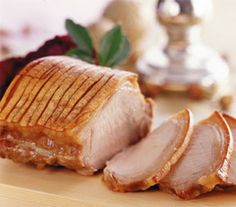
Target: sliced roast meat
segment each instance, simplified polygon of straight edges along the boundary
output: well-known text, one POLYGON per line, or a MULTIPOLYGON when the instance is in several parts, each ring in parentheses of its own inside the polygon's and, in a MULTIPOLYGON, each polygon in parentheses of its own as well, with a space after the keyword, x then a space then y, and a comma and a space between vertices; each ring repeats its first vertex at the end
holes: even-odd
POLYGON ((97 66, 86 63, 82 61, 63 56, 50 57, 42 58, 29 64, 17 75, 8 88, 0 103, 0 156, 4 158, 9 158, 17 162, 32 163, 40 167, 47 165, 61 165, 73 169, 82 174, 91 174, 104 167, 107 160, 126 147, 137 142, 148 133, 151 125, 153 113, 152 101, 143 97, 137 83, 137 75, 127 72, 97 66))
POLYGON ((227 179, 228 165, 232 152, 232 148, 233 142, 229 127, 222 116, 218 112, 214 112, 209 118, 202 121, 197 124, 194 128, 191 141, 189 146, 185 152, 183 156, 173 168, 170 172, 160 183, 161 188, 176 193, 180 197, 184 199, 191 199, 203 193, 211 191, 218 184, 224 183, 227 179))
POLYGON ((229 115, 225 114, 223 115, 231 130, 233 138, 234 145, 233 150, 232 156, 229 162, 229 167, 227 179, 225 184, 228 185, 236 185, 236 119, 229 115))
POLYGON ((171 167, 181 156, 187 147, 190 140, 192 129, 192 116, 190 110, 183 110, 172 117, 157 128, 138 143, 126 149, 119 153, 107 163, 107 165, 104 171, 104 180, 106 184, 111 190, 124 192, 125 191, 134 191, 146 189, 156 184, 170 171, 171 167))

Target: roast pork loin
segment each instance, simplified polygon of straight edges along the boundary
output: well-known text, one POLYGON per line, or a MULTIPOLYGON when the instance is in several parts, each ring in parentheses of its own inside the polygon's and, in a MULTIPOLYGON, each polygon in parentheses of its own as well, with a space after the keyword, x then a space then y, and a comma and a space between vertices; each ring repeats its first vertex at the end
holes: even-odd
POLYGON ((125 191, 131 191, 144 190, 156 184, 170 171, 171 167, 181 156, 187 147, 190 140, 192 129, 192 116, 190 110, 183 110, 172 117, 157 128, 138 143, 125 149, 110 160, 107 164, 107 166, 104 170, 104 181, 111 190, 124 192, 125 191))
POLYGON ((233 150, 232 156, 229 162, 229 168, 228 173, 227 180, 225 184, 228 185, 236 185, 236 119, 229 115, 225 114, 223 115, 231 130, 233 138, 234 145, 233 150))
POLYGON ((137 142, 148 133, 151 125, 152 117, 152 103, 149 99, 145 99, 141 93, 137 83, 137 76, 132 73, 92 65, 79 60, 61 56, 53 56, 36 60, 28 64, 14 79, 5 93, 0 103, 0 156, 4 158, 9 158, 17 162, 32 163, 40 167, 47 165, 61 165, 73 169, 82 174, 91 174, 104 167, 106 161, 118 152, 128 146, 137 142))
POLYGON ((225 182, 227 178, 227 174, 229 166, 228 164, 230 160, 232 152, 233 142, 230 130, 223 117, 218 113, 218 112, 214 112, 209 118, 202 121, 197 124, 194 128, 191 140, 189 145, 187 149, 182 157, 172 169, 170 172, 160 183, 161 188, 166 190, 175 192, 178 196, 184 199, 191 199, 203 193, 211 191, 217 184, 221 184, 225 182))

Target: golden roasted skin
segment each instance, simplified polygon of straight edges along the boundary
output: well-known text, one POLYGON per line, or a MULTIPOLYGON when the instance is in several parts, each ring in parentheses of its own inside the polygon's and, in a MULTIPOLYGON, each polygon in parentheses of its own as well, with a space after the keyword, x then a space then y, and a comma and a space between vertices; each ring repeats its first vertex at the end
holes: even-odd
POLYGON ((234 142, 233 146, 233 151, 231 159, 229 161, 229 168, 227 178, 223 185, 226 186, 235 186, 236 184, 236 118, 231 116, 227 114, 223 114, 224 117, 226 121, 229 126, 232 133, 233 141, 234 142))
MULTIPOLYGON (((129 87, 139 96, 141 105, 143 105, 143 113, 146 117, 144 121, 146 125, 145 129, 142 133, 145 135, 149 130, 151 123, 152 113, 147 111, 152 111, 152 105, 144 99, 137 84, 137 77, 135 74, 123 71, 113 70, 103 67, 92 65, 79 60, 63 56, 52 56, 36 60, 29 64, 17 75, 8 88, 3 97, 0 103, 0 156, 20 162, 35 164, 40 167, 47 165, 62 165, 80 171, 85 170, 85 174, 92 174, 95 169, 90 168, 83 163, 80 158, 81 151, 83 148, 81 141, 80 133, 83 129, 107 103, 116 92, 119 91, 121 86, 128 83, 129 87)), ((141 135, 136 135, 141 138, 141 135)))

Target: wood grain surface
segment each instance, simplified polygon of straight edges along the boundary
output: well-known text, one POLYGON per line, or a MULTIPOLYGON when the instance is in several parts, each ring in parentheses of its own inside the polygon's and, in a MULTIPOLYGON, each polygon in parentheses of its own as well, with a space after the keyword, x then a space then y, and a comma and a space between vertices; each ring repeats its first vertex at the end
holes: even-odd
POLYGON ((169 194, 156 189, 150 190, 145 192, 127 193, 118 193, 109 191, 104 185, 101 180, 101 174, 89 177, 80 176, 72 171, 61 168, 48 168, 44 170, 38 170, 31 166, 13 163, 12 161, 0 159, 0 206, 3 207, 72 207, 76 206, 87 207, 152 207, 156 206, 171 207, 205 207, 209 206, 220 207, 232 207, 236 205, 236 190, 228 190, 224 192, 212 192, 192 201, 185 201, 181 200, 174 195, 169 194))

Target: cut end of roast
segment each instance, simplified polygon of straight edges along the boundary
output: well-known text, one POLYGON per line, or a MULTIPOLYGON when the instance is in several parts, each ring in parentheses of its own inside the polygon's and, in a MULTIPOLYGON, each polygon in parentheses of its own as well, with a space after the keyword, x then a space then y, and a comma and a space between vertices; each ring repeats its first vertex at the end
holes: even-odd
POLYGON ((147 134, 150 128, 151 122, 152 105, 148 101, 146 104, 140 100, 140 95, 138 90, 134 90, 130 83, 125 83, 120 87, 108 101, 104 106, 87 125, 80 133, 80 136, 83 147, 84 146, 81 152, 81 159, 85 165, 90 166, 94 169, 102 169, 107 161, 111 159, 111 157, 126 147, 139 141, 143 136, 147 134))
POLYGON ((4 158, 9 158, 17 162, 32 163, 40 167, 47 165, 61 165, 73 169, 82 174, 91 174, 99 169, 103 168, 107 160, 126 147, 137 142, 149 132, 152 120, 152 104, 150 100, 146 100, 140 92, 137 82, 137 78, 135 74, 123 71, 115 70, 89 64, 82 61, 62 56, 53 56, 39 59, 30 63, 17 75, 8 88, 0 103, 0 156, 4 158))
POLYGON ((138 143, 126 149, 119 153, 107 163, 107 166, 104 170, 104 180, 109 188, 115 191, 134 191, 146 189, 158 183, 170 170, 172 165, 176 163, 183 153, 188 145, 192 129, 192 116, 190 110, 183 110, 162 124, 138 143))

